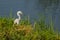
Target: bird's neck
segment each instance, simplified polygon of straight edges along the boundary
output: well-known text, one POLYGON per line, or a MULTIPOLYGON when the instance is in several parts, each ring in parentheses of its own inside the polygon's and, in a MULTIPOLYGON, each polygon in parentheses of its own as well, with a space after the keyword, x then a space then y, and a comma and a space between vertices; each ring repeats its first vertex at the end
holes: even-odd
POLYGON ((18 12, 17 14, 19 21, 21 18, 20 14, 18 12))
POLYGON ((20 21, 21 18, 19 14, 18 18, 20 21))

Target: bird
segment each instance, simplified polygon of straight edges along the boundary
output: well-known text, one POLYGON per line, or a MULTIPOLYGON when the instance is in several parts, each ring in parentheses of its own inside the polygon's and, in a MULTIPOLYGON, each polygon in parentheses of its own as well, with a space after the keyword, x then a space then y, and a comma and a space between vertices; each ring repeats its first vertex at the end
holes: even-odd
POLYGON ((21 16, 19 16, 23 14, 22 11, 17 11, 17 16, 19 17, 14 20, 14 24, 17 24, 18 25, 21 19, 21 16))

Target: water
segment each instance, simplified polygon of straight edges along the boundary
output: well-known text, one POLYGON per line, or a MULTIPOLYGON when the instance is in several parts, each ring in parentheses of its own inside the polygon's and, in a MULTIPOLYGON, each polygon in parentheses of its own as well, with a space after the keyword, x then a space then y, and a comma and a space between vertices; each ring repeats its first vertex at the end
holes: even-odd
POLYGON ((48 18, 49 15, 53 16, 53 20, 56 20, 55 21, 55 27, 59 29, 60 31, 60 17, 59 19, 60 15, 60 0, 54 0, 56 1, 52 0, 53 1, 47 0, 0 0, 0 17, 3 16, 3 17, 6 16, 8 17, 10 12, 11 12, 12 9, 12 13, 13 17, 16 16, 16 12, 19 10, 21 10, 23 12, 23 16, 25 16, 29 15, 31 19, 35 18, 39 19, 36 17, 38 17, 38 13, 39 14, 45 13, 43 14, 47 15, 48 18), (54 15, 56 18, 54 19, 54 15))

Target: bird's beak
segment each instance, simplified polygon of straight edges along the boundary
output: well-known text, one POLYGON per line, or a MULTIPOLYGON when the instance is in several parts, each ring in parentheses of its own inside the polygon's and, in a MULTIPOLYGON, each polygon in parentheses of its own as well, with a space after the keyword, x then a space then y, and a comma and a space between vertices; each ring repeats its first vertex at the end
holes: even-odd
POLYGON ((19 13, 22 15, 24 13, 19 13))

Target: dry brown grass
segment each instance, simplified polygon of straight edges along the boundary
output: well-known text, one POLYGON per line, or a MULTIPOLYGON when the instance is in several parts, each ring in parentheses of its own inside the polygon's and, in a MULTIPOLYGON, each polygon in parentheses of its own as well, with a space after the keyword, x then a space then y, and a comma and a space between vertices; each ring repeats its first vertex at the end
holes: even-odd
POLYGON ((30 34, 32 33, 33 29, 34 28, 30 25, 18 25, 20 26, 16 26, 15 29, 16 30, 20 32, 20 31, 24 31, 25 35, 30 34))
POLYGON ((56 37, 57 40, 60 40, 60 35, 57 34, 56 37))

